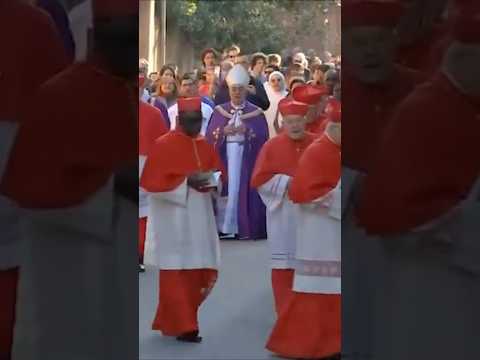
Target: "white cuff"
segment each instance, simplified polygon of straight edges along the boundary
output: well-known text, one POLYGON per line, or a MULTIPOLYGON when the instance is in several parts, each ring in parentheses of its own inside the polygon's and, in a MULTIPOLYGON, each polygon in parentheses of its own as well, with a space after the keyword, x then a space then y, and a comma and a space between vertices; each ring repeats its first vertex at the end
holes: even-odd
POLYGON ((291 177, 286 175, 277 174, 271 179, 267 182, 259 187, 258 191, 264 203, 269 211, 273 211, 280 206, 286 197, 286 194, 291 177))

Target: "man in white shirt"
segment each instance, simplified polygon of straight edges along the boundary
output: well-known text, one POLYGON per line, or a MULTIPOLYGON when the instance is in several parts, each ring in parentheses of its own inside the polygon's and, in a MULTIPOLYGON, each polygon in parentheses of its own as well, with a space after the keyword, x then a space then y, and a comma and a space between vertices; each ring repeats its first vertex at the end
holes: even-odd
MULTIPOLYGON (((186 98, 199 96, 198 81, 193 74, 186 73, 182 77, 179 90, 180 97, 184 97, 186 98)), ((205 135, 210 119, 213 113, 213 108, 207 103, 202 99, 201 107, 202 117, 202 125, 200 133, 201 135, 205 135)), ((177 126, 178 110, 178 105, 174 104, 169 108, 168 112, 171 126, 171 130, 175 130, 177 126)))

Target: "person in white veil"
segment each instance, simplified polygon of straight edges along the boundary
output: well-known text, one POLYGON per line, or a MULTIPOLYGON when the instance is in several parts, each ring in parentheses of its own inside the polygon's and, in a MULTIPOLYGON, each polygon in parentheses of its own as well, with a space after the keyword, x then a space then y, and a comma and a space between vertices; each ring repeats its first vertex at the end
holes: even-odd
POLYGON ((264 85, 270 104, 269 108, 265 112, 265 116, 268 124, 269 130, 269 139, 277 135, 276 129, 274 125, 276 116, 280 118, 278 120, 281 124, 281 115, 278 111, 278 104, 281 99, 285 98, 288 94, 285 77, 282 73, 278 71, 273 71, 270 75, 267 82, 264 85))

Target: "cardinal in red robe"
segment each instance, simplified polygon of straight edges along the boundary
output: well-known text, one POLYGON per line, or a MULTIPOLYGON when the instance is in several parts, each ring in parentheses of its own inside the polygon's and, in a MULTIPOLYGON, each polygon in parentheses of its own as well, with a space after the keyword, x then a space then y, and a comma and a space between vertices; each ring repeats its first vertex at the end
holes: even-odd
POLYGON ((41 84, 62 70, 67 64, 67 57, 62 45, 61 39, 48 15, 37 9, 21 1, 0 0, 0 40, 2 56, 0 58, 0 215, 1 234, 0 241, 0 358, 10 360, 17 299, 17 285, 19 273, 20 257, 20 234, 18 228, 18 217, 17 208, 5 192, 4 177, 18 130, 20 123, 20 111, 22 107, 30 105, 30 96, 36 92, 41 84), (35 59, 35 65, 32 71, 31 59, 35 59), (18 23, 23 23, 19 28, 18 23))
POLYGON ((452 15, 455 10, 455 6, 460 1, 430 0, 425 1, 414 1, 408 2, 405 7, 405 13, 403 17, 398 30, 399 43, 400 45, 397 54, 396 62, 401 65, 414 70, 422 72, 427 77, 434 75, 441 63, 446 48, 451 40, 450 35, 452 24, 452 15), (447 9, 447 15, 444 14, 447 9))
POLYGON ((178 341, 200 342, 198 319, 198 309, 212 289, 216 281, 219 264, 220 251, 212 200, 215 192, 221 191, 221 161, 214 148, 200 134, 202 119, 200 98, 183 98, 178 100, 179 116, 179 128, 159 138, 149 151, 141 179, 141 187, 150 194, 148 229, 145 247, 145 263, 160 269, 159 278, 159 302, 152 329, 161 331, 165 336, 176 336, 178 341))
POLYGON ((367 172, 372 156, 376 154, 378 144, 397 104, 407 97, 419 83, 424 81, 425 77, 420 73, 398 65, 394 65, 395 45, 395 29, 398 24, 403 13, 403 6, 400 0, 386 1, 360 0, 362 1, 346 1, 342 6, 342 25, 345 30, 342 35, 344 50, 342 73, 343 101, 345 124, 343 134, 344 149, 342 159, 342 164, 357 171, 367 172), (375 51, 363 45, 370 42, 375 45, 375 51))
POLYGON ((270 140, 263 146, 256 163, 251 182, 252 186, 258 190, 267 209, 267 224, 268 240, 271 248, 272 284, 274 295, 276 311, 278 315, 292 292, 297 223, 295 206, 288 196, 288 187, 295 174, 300 158, 305 150, 317 137, 313 134, 305 132, 305 117, 308 111, 308 105, 289 99, 282 99, 279 104, 279 111, 283 118, 283 132, 270 140))
POLYGON ((342 204, 349 212, 343 219, 342 244, 344 297, 343 302, 344 324, 342 349, 345 356, 370 357, 376 342, 372 323, 376 309, 374 301, 377 292, 384 290, 378 285, 389 262, 382 253, 376 239, 367 238, 352 220, 351 211, 356 205, 352 200, 361 189, 361 182, 357 181, 362 174, 368 176, 372 161, 379 151, 379 147, 398 105, 426 78, 422 73, 395 64, 395 57, 397 49, 396 29, 404 13, 403 0, 383 1, 366 0, 354 1, 342 1, 342 84, 343 126, 342 139, 343 147, 342 156, 343 174, 351 173, 356 180, 342 182, 344 195, 350 194, 342 204))
POLYGON ((309 105, 309 110, 306 116, 306 131, 314 134, 321 135, 325 129, 326 117, 321 110, 321 105, 322 101, 328 93, 327 88, 323 86, 301 85, 294 88, 292 95, 294 100, 304 103, 309 105))
POLYGON ((295 259, 296 261, 293 288, 293 294, 282 309, 267 344, 267 348, 273 352, 282 356, 294 358, 317 359, 339 356, 341 348, 341 282, 340 278, 341 260, 341 229, 340 214, 341 136, 340 113, 331 118, 324 134, 307 148, 302 157, 288 192, 290 199, 298 205, 298 228, 295 259))
POLYGON ((384 248, 389 254, 389 266, 382 286, 385 290, 378 302, 383 310, 379 316, 382 320, 379 324, 380 344, 377 355, 381 359, 420 359, 424 358, 445 359, 455 358, 472 359, 480 357, 480 349, 478 345, 480 289, 479 285, 480 265, 479 227, 480 165, 479 137, 480 131, 480 78, 476 67, 480 59, 480 5, 473 0, 456 19, 451 43, 448 48, 441 69, 430 82, 419 87, 399 107, 364 185, 356 213, 359 225, 370 234, 381 237, 384 248), (440 326, 432 319, 441 319, 445 326, 440 326))
POLYGON ((72 65, 46 82, 25 101, 24 95, 32 92, 31 86, 37 84, 37 76, 44 73, 44 62, 51 66, 64 57, 60 41, 51 49, 56 38, 43 14, 25 10, 25 6, 11 1, 0 1, 0 27, 9 24, 17 30, 3 29, 0 33, 17 48, 27 53, 18 59, 15 51, 1 60, 27 64, 25 69, 16 69, 13 62, 8 68, 26 78, 27 85, 17 94, 23 106, 21 117, 22 121, 2 183, 2 192, 13 199, 22 208, 23 234, 27 250, 23 259, 20 279, 23 301, 19 305, 17 329, 18 339, 15 343, 15 356, 19 358, 33 358, 39 355, 52 360, 78 357, 92 359, 119 358, 118 353, 131 354, 135 351, 125 339, 133 328, 133 316, 124 309, 129 308, 129 295, 124 292, 126 282, 138 280, 125 273, 129 263, 134 266, 136 262, 135 247, 129 248, 136 236, 136 222, 123 215, 126 207, 135 218, 137 207, 138 145, 137 130, 138 97, 136 83, 138 52, 138 1, 119 2, 95 1, 93 7, 95 13, 92 51, 87 62, 72 65), (22 9, 17 18, 3 10, 18 7, 22 9), (27 59, 39 59, 33 72, 27 59), (115 338, 118 346, 104 346, 115 338), (127 177, 132 186, 120 186, 127 177), (112 47, 112 32, 118 41, 112 47), (25 38, 15 39, 15 34, 22 34, 25 38), (119 224, 124 224, 121 230, 115 228, 119 224), (19 29, 18 18, 24 23, 19 29))

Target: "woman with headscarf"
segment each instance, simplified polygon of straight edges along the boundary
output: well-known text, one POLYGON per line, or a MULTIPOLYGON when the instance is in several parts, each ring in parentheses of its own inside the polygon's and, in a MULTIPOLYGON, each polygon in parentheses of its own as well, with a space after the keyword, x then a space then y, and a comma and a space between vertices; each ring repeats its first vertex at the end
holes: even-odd
POLYGON ((281 123, 281 116, 278 112, 278 104, 280 100, 286 97, 288 93, 286 86, 285 76, 279 71, 275 71, 270 74, 269 79, 264 85, 268 98, 270 102, 270 107, 265 111, 265 115, 269 128, 269 139, 277 135, 277 132, 274 125, 276 116, 278 116, 281 123))

